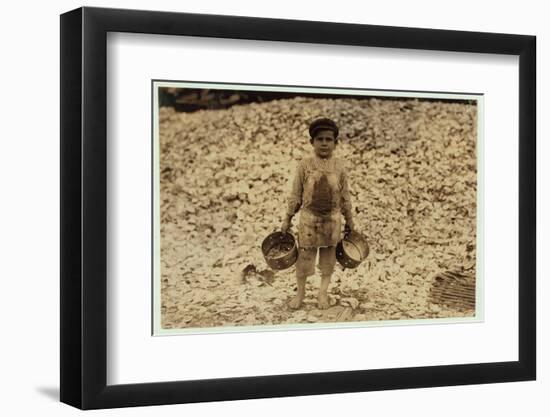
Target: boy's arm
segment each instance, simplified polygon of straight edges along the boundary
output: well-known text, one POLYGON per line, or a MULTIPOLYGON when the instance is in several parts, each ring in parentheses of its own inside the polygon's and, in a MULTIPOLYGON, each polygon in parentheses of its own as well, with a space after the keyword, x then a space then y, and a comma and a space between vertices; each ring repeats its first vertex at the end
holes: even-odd
POLYGON ((287 201, 286 211, 286 215, 283 224, 282 229, 286 232, 290 227, 290 222, 295 213, 299 210, 302 204, 303 181, 304 179, 304 168, 300 162, 297 167, 291 188, 291 191, 287 201))
POLYGON ((347 226, 353 231, 354 227, 352 212, 351 196, 350 196, 348 183, 346 171, 343 170, 341 179, 342 183, 341 202, 341 211, 345 219, 347 226))

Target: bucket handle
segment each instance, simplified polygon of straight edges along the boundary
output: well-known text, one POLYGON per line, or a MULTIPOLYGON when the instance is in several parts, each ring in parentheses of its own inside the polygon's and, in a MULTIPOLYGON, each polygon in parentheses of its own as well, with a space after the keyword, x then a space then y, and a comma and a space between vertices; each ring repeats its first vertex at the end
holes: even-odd
POLYGON ((347 238, 351 232, 351 229, 348 224, 345 224, 344 229, 344 238, 347 238))

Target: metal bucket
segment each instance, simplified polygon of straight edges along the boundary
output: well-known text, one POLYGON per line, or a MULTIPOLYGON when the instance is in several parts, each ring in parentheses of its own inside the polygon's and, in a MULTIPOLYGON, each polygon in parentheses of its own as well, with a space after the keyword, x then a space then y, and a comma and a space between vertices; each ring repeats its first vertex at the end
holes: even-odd
POLYGON ((336 251, 336 257, 338 261, 343 267, 352 269, 357 267, 365 260, 369 253, 369 248, 367 240, 365 236, 357 232, 353 231, 345 234, 343 239, 337 244, 336 251))
POLYGON ((290 267, 296 263, 298 255, 298 251, 295 238, 292 234, 280 231, 276 231, 267 236, 263 241, 261 247, 262 252, 267 264, 273 269, 278 270, 283 270, 290 267))

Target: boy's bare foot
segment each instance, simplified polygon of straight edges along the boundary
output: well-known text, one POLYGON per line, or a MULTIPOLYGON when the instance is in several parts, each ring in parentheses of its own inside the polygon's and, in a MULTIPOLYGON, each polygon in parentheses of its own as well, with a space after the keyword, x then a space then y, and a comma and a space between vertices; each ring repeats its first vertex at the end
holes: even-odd
POLYGON ((289 307, 293 309, 299 309, 302 304, 303 298, 304 300, 304 295, 298 294, 289 302, 289 307))
POLYGON ((329 299, 327 294, 319 294, 318 299, 318 308, 321 309, 328 309, 330 306, 329 299))

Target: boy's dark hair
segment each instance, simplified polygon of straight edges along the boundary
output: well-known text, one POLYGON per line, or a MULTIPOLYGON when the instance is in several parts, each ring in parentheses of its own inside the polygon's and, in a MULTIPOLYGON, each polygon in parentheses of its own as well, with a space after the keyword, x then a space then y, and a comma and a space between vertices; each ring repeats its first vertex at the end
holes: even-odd
POLYGON ((339 130, 336 124, 333 120, 326 118, 318 118, 311 122, 309 127, 310 141, 312 144, 314 138, 318 131, 323 130, 329 130, 333 132, 335 138, 335 142, 338 142, 337 137, 338 139, 339 130))

